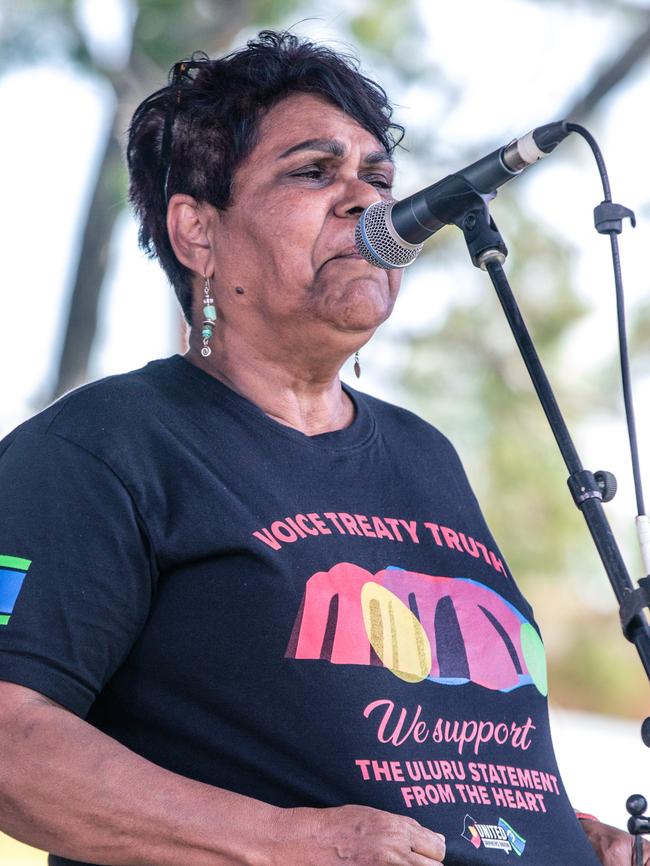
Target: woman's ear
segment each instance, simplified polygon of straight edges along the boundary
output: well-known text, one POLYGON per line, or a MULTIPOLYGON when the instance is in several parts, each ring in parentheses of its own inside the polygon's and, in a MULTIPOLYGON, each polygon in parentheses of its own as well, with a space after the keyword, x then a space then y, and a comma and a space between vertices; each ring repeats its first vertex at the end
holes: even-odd
POLYGON ((205 276, 209 269, 209 261, 211 251, 209 237, 210 209, 206 206, 198 203, 189 195, 177 193, 171 197, 167 211, 167 229, 171 245, 179 262, 194 272, 205 276))

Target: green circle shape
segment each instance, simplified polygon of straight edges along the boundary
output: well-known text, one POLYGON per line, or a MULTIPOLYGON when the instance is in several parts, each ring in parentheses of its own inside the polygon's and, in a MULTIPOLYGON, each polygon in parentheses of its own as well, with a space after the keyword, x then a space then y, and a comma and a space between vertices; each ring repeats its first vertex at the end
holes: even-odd
POLYGON ((548 689, 546 660, 544 648, 542 641, 534 627, 530 623, 526 622, 522 624, 520 634, 521 643, 524 659, 530 675, 535 685, 540 693, 545 696, 548 694, 548 689))

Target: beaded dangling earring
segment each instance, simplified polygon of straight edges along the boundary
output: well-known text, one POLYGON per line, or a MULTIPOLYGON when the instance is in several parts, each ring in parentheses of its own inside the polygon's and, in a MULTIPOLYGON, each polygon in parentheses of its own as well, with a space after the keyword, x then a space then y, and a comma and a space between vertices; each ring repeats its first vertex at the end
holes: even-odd
POLYGON ((209 345, 209 341, 212 337, 214 325, 217 319, 216 307, 214 305, 214 300, 211 296, 211 287, 209 278, 205 276, 204 288, 203 313, 204 318, 202 328, 202 336, 203 346, 201 353, 203 357, 208 357, 211 353, 211 349, 209 345))
POLYGON ((359 359, 359 351, 356 351, 355 356, 354 367, 354 371, 356 378, 360 378, 361 373, 361 369, 359 359))

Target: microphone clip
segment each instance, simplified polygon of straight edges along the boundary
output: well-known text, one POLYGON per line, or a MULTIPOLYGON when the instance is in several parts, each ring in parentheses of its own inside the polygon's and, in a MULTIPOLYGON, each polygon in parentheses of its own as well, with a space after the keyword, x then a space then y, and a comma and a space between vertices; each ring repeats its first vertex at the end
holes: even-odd
POLYGON ((636 218, 634 212, 625 206, 609 201, 604 201, 594 208, 594 222, 596 230, 602 234, 621 234, 623 226, 623 218, 629 218, 631 223, 632 227, 636 227, 636 218))
POLYGON ((463 233, 472 262, 475 267, 485 270, 490 261, 497 261, 502 265, 508 254, 507 247, 488 209, 488 202, 496 196, 496 191, 488 194, 479 193, 465 178, 457 175, 453 177, 454 185, 453 195, 447 199, 447 213, 439 214, 446 222, 455 224, 463 233))

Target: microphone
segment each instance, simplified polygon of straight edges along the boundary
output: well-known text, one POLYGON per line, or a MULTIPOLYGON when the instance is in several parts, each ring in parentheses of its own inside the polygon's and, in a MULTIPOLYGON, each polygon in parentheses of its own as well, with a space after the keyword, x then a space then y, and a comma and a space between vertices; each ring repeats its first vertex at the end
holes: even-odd
POLYGON ((551 152, 570 132, 566 127, 566 121, 559 121, 539 127, 491 153, 459 171, 400 201, 383 201, 375 203, 364 210, 355 229, 355 242, 358 252, 373 265, 384 269, 403 268, 411 264, 420 253, 425 240, 453 220, 445 217, 449 210, 449 203, 459 192, 459 179, 482 195, 496 194, 496 189, 551 152))

